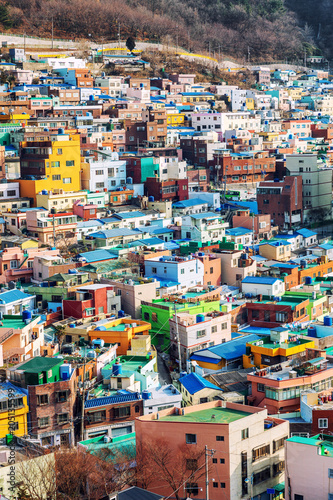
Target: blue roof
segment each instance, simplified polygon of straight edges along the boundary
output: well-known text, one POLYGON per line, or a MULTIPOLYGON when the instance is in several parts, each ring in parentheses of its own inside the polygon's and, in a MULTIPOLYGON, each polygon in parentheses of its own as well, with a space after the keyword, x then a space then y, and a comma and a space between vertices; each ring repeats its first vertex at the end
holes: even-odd
POLYGON ((173 204, 173 208, 185 208, 194 206, 198 205, 207 204, 209 203, 205 200, 198 198, 192 198, 194 199, 190 199, 177 202, 173 204))
POLYGON ((174 241, 168 241, 170 242, 165 242, 164 247, 164 249, 171 250, 175 250, 180 248, 180 245, 178 244, 174 241))
POLYGON ((84 221, 79 221, 77 224, 77 228, 83 228, 100 226, 102 225, 102 221, 95 219, 84 221))
POLYGON ((164 234, 169 233, 174 231, 173 229, 164 227, 156 226, 146 226, 143 231, 149 234, 164 234))
POLYGON ((333 246, 331 244, 327 243, 323 243, 323 244, 318 245, 320 249, 321 248, 325 250, 329 250, 333 248, 333 246))
POLYGON ((256 277, 248 276, 242 280, 242 283, 258 284, 267 285, 271 285, 275 283, 277 281, 282 281, 277 278, 269 277, 256 277))
POLYGON ((128 219, 133 218, 146 216, 144 215, 147 215, 139 211, 133 211, 131 212, 123 212, 115 214, 112 216, 118 219, 128 219))
POLYGON ((281 262, 277 262, 271 265, 270 266, 270 267, 277 268, 289 269, 293 269, 297 267, 299 267, 295 264, 285 263, 281 262))
POLYGON ((102 250, 98 250, 80 253, 79 256, 85 259, 87 263, 89 263, 103 261, 117 258, 117 255, 113 254, 107 250, 100 249, 102 250))
POLYGON ((262 256, 258 255, 250 255, 250 259, 254 260, 258 262, 263 262, 268 260, 268 259, 262 256))
POLYGON ((129 245, 131 246, 144 245, 148 246, 152 246, 157 245, 164 244, 164 242, 162 239, 155 237, 151 237, 153 238, 148 238, 140 240, 135 240, 137 241, 129 245))
POLYGON ((222 389, 208 381, 199 375, 195 373, 190 373, 180 378, 179 381, 183 386, 190 394, 194 394, 206 388, 223 391, 222 389))
POLYGON ((24 391, 8 382, 3 382, 1 383, 0 384, 0 401, 4 401, 10 398, 26 396, 26 394, 24 391), (10 390, 10 394, 9 396, 9 392, 10 390))
POLYGON ((237 236, 239 236, 251 233, 253 232, 249 229, 242 227, 238 227, 234 228, 226 229, 225 233, 228 235, 237 236))
POLYGON ((221 218, 221 215, 219 215, 213 212, 203 212, 205 213, 191 214, 191 216, 192 218, 200 220, 200 219, 217 218, 221 218))
POLYGON ((230 360, 236 359, 240 357, 246 353, 246 344, 253 341, 260 340, 260 337, 254 334, 246 335, 215 346, 209 347, 207 349, 199 350, 192 354, 190 358, 192 360, 206 361, 207 362, 216 364, 220 362, 221 359, 230 360))
POLYGON ((0 294, 0 304, 7 304, 24 299, 31 298, 33 297, 33 295, 29 295, 17 289, 13 289, 15 290, 9 290, 0 294))
POLYGON ((106 230, 93 233, 89 235, 90 237, 107 239, 108 238, 112 238, 122 236, 132 236, 136 235, 142 231, 137 230, 133 230, 125 228, 118 228, 116 229, 106 230))
POLYGON ((85 408, 89 408, 101 406, 114 404, 132 401, 141 399, 139 393, 130 393, 128 394, 117 394, 117 395, 98 398, 93 399, 85 401, 85 408))
POLYGON ((160 283, 160 287, 171 287, 180 285, 180 283, 178 282, 176 282, 166 278, 162 278, 158 276, 154 275, 155 276, 147 276, 146 274, 145 278, 155 279, 160 283))

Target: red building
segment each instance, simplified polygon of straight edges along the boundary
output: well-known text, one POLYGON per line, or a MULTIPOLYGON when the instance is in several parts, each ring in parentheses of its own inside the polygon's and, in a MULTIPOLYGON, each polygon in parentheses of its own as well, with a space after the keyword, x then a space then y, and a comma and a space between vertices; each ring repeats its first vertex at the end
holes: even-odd
POLYGON ((274 224, 284 228, 292 228, 295 226, 300 226, 302 222, 302 176, 286 176, 282 181, 264 182, 260 182, 257 191, 257 201, 259 214, 269 214, 274 224))
POLYGON ((213 159, 210 164, 215 182, 222 182, 226 181, 227 184, 238 183, 258 182, 265 179, 269 180, 274 178, 275 168, 275 157, 267 151, 255 151, 240 153, 232 153, 228 150, 215 150, 213 154, 213 159))
POLYGON ((146 194, 149 196, 154 196, 155 201, 180 201, 188 199, 188 179, 172 179, 165 181, 161 181, 156 177, 149 177, 146 179, 145 186, 146 194))
POLYGON ((98 284, 94 285, 90 285, 82 287, 76 290, 75 300, 63 300, 63 313, 65 318, 69 317, 73 317, 78 319, 92 317, 101 314, 106 314, 108 312, 108 290, 113 290, 112 286, 98 284))
POLYGON ((189 192, 203 192, 208 191, 210 180, 210 173, 209 169, 203 168, 192 168, 194 169, 187 170, 187 174, 189 186, 189 192))
POLYGON ((91 219, 96 219, 97 217, 97 205, 92 204, 88 204, 84 205, 78 200, 74 202, 73 209, 73 213, 79 217, 83 219, 83 221, 87 221, 91 219))

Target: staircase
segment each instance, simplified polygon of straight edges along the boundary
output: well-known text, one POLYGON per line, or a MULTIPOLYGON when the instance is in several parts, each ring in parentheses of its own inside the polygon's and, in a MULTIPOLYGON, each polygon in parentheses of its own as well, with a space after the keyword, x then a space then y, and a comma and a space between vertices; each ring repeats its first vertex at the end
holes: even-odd
POLYGON ((10 330, 6 330, 8 331, 0 337, 0 344, 1 344, 6 340, 11 337, 14 333, 14 330, 12 329, 8 329, 10 330))

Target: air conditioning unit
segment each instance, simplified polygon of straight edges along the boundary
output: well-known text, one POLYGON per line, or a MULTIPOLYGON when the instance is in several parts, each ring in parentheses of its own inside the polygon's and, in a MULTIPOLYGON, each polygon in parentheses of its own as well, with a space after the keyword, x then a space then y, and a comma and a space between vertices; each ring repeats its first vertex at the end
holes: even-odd
POLYGON ((38 309, 42 309, 43 307, 43 302, 41 301, 37 301, 37 307, 38 309))

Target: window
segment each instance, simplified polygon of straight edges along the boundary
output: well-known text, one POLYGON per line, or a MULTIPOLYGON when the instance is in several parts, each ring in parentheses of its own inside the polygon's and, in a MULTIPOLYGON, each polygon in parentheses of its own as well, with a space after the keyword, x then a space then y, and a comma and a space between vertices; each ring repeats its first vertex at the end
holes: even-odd
POLYGON ((224 441, 224 436, 216 436, 216 441, 224 441))
POLYGON ((63 152, 61 148, 58 148, 57 150, 57 154, 60 155, 62 155, 63 152))
POLYGON ((197 438, 196 434, 186 434, 185 436, 186 440, 186 444, 196 444, 197 442, 197 438))
POLYGON ((152 273, 156 274, 157 272, 157 268, 156 267, 152 267, 152 273))
POLYGON ((198 463, 196 459, 186 459, 186 469, 194 471, 196 471, 198 467, 198 463))
POLYGON ((278 450, 284 447, 284 442, 286 438, 287 440, 287 436, 284 437, 273 441, 273 453, 274 453, 278 450))
POLYGON ((16 196, 16 190, 8 190, 7 195, 8 196, 16 196))
POLYGON ((10 263, 10 268, 13 269, 17 268, 17 260, 12 260, 10 263))
POLYGON ((258 383, 257 386, 257 391, 260 392, 265 392, 265 385, 260 383, 258 383))
POLYGON ((285 461, 281 461, 273 465, 273 477, 274 477, 282 473, 285 469, 285 461))
POLYGON ((64 184, 68 184, 72 183, 72 179, 70 178, 63 178, 63 182, 64 184))
POLYGON ((74 160, 68 160, 70 161, 66 161, 66 166, 69 167, 74 166, 75 164, 74 160))
POLYGON ((198 330, 197 333, 197 338, 200 338, 205 336, 206 334, 206 330, 198 330))
POLYGON ((48 416, 46 417, 42 417, 38 419, 38 427, 40 428, 47 427, 49 424, 49 418, 48 416))
POLYGON ((51 162, 51 168, 60 168, 60 162, 58 161, 53 161, 55 162, 51 162))
POLYGON ((318 421, 318 428, 322 429, 323 428, 328 428, 328 419, 326 418, 319 418, 318 421))
POLYGON ((270 467, 266 467, 266 468, 258 472, 253 475, 253 485, 259 484, 260 483, 270 478, 271 474, 271 472, 270 467))
POLYGON ((270 454, 270 444, 263 446, 252 450, 252 461, 254 462, 257 460, 270 454))
POLYGON ((294 500, 304 500, 304 496, 303 495, 295 494, 294 495, 294 500))
POLYGON ((217 458, 213 458, 212 461, 212 463, 217 464, 217 458))
POLYGON ((225 459, 224 458, 220 458, 220 464, 224 464, 225 463, 225 459))
POLYGON ((144 311, 143 317, 144 315, 144 320, 149 321, 150 318, 149 313, 145 312, 144 311))
POLYGON ((152 320, 153 322, 157 322, 158 317, 157 319, 157 313, 154 313, 153 311, 152 316, 152 320))
POLYGON ((52 175, 52 180, 55 181, 61 180, 61 175, 52 175))
POLYGON ((213 488, 218 488, 218 482, 213 482, 213 488))
POLYGON ((221 488, 225 488, 225 483, 223 482, 221 482, 220 485, 221 488))
POLYGON ((49 403, 49 395, 47 394, 43 394, 41 395, 37 395, 37 405, 45 405, 49 403))
POLYGON ((198 484, 196 483, 186 483, 186 490, 188 494, 188 495, 192 495, 194 496, 198 495, 199 491, 198 484))
POLYGON ((241 439, 243 440, 248 438, 249 436, 249 428, 246 428, 242 430, 241 433, 241 439))
POLYGON ((68 413, 57 414, 57 420, 58 424, 65 424, 69 422, 69 417, 68 413))
POLYGON ((124 407, 113 408, 114 418, 124 418, 128 416, 130 416, 130 406, 122 406, 124 407))
POLYGON ((87 418, 89 423, 92 423, 104 421, 106 420, 106 410, 99 410, 101 411, 90 412, 88 413, 87 418))
POLYGON ((212 326, 211 331, 211 333, 216 333, 217 331, 217 325, 213 325, 215 326, 212 326))
POLYGON ((67 401, 68 397, 68 395, 69 391, 67 390, 65 391, 60 391, 56 392, 56 401, 59 402, 63 402, 67 401))
POLYGON ((104 182, 96 182, 96 189, 104 189, 104 182))

